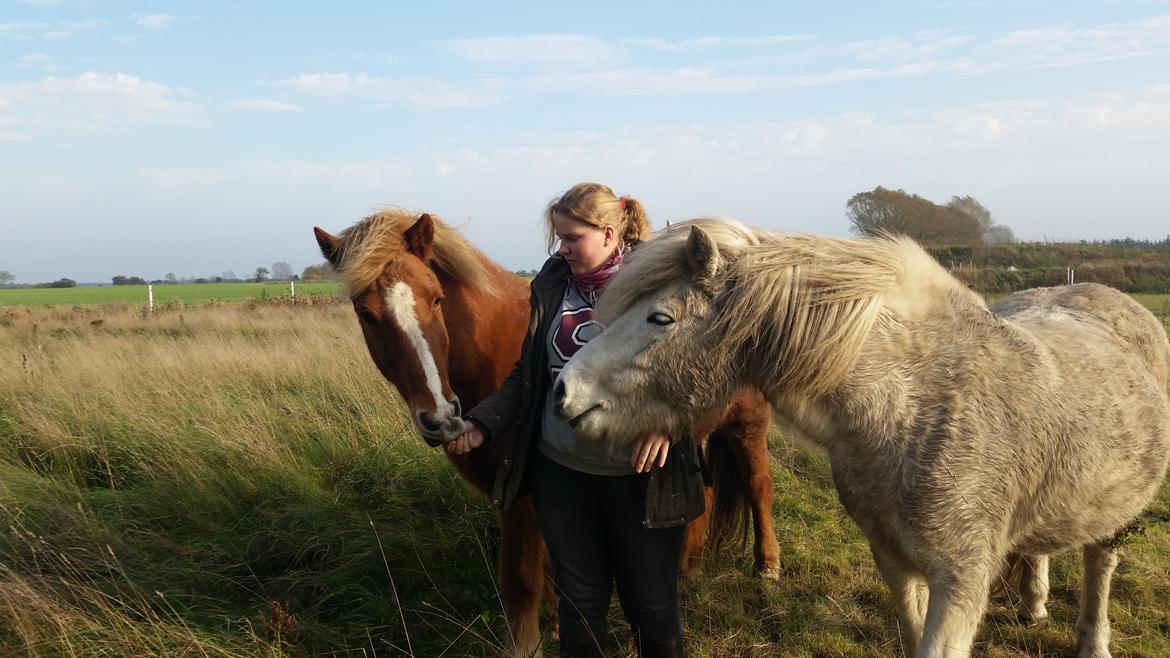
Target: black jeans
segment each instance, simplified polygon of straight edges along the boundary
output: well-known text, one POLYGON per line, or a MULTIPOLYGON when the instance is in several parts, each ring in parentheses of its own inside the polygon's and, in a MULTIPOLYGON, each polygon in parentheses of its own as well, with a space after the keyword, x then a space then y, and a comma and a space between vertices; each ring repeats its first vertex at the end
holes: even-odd
POLYGON ((630 625, 636 646, 682 639, 682 629, 678 603, 678 564, 686 526, 662 529, 647 529, 643 523, 648 475, 610 476, 591 475, 562 466, 537 451, 529 472, 530 487, 544 540, 551 556, 559 604, 561 655, 601 655, 608 638, 607 614, 615 580, 621 607, 630 625))

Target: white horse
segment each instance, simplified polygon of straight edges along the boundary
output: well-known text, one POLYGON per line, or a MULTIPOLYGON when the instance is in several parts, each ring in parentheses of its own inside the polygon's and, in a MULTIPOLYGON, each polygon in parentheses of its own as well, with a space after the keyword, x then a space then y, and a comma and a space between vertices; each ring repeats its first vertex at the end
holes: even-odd
POLYGON ((679 432, 744 384, 762 389, 778 414, 827 451, 841 502, 864 533, 897 606, 905 655, 922 658, 967 657, 993 581, 1012 554, 1043 555, 1068 546, 1084 546, 1085 578, 1076 635, 1081 658, 1107 658, 1110 631, 1107 610, 1110 579, 1118 559, 1109 541, 1142 511, 1161 483, 1170 453, 1170 343, 1154 315, 1120 292, 1093 283, 1019 292, 989 308, 912 241, 899 239, 856 241, 813 236, 772 234, 728 221, 696 220, 673 227, 636 250, 602 296, 600 312, 608 328, 572 359, 557 383, 558 411, 585 435, 618 442, 646 431, 679 432))

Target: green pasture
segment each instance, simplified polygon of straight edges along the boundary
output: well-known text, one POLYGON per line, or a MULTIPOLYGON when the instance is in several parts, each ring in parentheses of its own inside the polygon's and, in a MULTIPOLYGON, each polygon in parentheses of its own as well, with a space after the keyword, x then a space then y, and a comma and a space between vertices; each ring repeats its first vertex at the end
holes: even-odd
MULTIPOLYGON (((0 289, 0 306, 54 306, 58 305, 147 304, 148 294, 146 285, 57 288, 0 289)), ((197 304, 217 300, 226 301, 248 299, 289 297, 290 289, 288 282, 275 283, 217 283, 195 284, 160 284, 154 286, 154 300, 156 304, 179 302, 186 304, 197 304)), ((296 288, 297 295, 336 294, 340 289, 340 283, 297 283, 296 288)))

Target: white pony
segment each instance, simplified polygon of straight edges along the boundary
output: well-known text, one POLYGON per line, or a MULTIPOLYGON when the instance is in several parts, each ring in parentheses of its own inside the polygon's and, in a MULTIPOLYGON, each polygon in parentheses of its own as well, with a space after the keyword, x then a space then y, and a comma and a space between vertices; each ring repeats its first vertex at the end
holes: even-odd
MULTIPOLYGON (((1163 327, 1146 309, 1118 291, 1091 283, 1012 294, 990 309, 913 242, 903 239, 853 240, 769 233, 724 220, 695 220, 666 230, 633 253, 602 297, 600 312, 608 328, 569 361, 557 384, 558 412, 586 436, 617 441, 652 431, 679 432, 744 384, 760 388, 780 415, 827 451, 841 502, 863 531, 897 606, 905 655, 932 658, 968 656, 993 581, 1012 554, 1041 555, 1069 546, 1084 546, 1084 590, 1076 630, 1081 658, 1109 657, 1108 593, 1117 556, 1109 541, 1142 511, 1161 483, 1170 453, 1170 345, 1163 327)), ((1044 592, 1024 592, 1030 606, 1042 612, 1044 592)))

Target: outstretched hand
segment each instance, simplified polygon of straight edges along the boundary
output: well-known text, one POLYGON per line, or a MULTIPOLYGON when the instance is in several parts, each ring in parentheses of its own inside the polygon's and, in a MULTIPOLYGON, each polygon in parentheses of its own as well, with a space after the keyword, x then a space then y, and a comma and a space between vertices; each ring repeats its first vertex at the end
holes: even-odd
POLYGON ((484 436, 478 427, 473 423, 468 422, 465 432, 445 445, 446 452, 452 455, 463 455, 480 446, 484 443, 484 436))
POLYGON ((637 473, 649 472, 655 464, 660 467, 665 464, 670 446, 670 440, 666 435, 652 433, 642 436, 634 442, 632 449, 631 464, 637 473))

